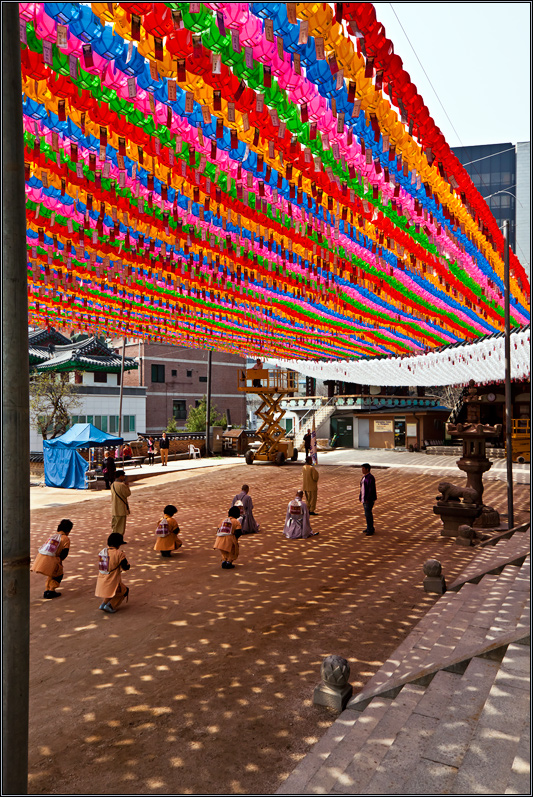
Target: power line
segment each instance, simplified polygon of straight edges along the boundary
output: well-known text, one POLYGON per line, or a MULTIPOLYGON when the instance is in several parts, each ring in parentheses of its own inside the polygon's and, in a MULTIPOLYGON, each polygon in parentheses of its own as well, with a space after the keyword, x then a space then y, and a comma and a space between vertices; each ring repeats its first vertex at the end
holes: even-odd
POLYGON ((405 36, 427 79, 445 114, 460 142, 462 146, 464 146, 460 136, 454 126, 442 102, 425 69, 399 18, 391 2, 389 4, 405 36))
POLYGON ((504 150, 499 151, 475 160, 462 164, 464 168, 464 166, 468 166, 478 162, 482 160, 500 155, 510 151, 514 151, 517 149, 513 146, 504 150))

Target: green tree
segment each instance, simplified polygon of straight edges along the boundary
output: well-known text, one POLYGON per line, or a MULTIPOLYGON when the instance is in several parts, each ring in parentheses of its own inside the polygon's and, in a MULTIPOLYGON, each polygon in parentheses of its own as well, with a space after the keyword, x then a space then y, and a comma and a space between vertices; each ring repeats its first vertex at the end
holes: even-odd
POLYGON ((167 427, 166 428, 166 432, 173 433, 177 432, 178 430, 176 419, 172 417, 168 419, 167 427))
MULTIPOLYGON (((188 432, 206 432, 206 424, 207 400, 205 395, 200 401, 197 407, 190 406, 185 426, 188 432)), ((210 414, 210 426, 221 426, 225 429, 227 425, 226 415, 219 415, 216 406, 212 404, 210 414)))
POLYGON ((69 427, 71 415, 79 410, 81 406, 81 401, 76 391, 75 385, 69 381, 68 374, 47 371, 42 373, 33 373, 30 378, 30 421, 45 440, 57 437, 65 433, 69 427))

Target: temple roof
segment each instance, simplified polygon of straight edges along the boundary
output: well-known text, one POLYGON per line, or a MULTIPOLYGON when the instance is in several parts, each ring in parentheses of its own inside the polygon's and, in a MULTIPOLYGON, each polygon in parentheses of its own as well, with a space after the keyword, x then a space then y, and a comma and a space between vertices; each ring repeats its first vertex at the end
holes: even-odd
MULTIPOLYGON (((110 373, 118 373, 121 369, 121 357, 101 339, 94 336, 89 337, 73 342, 53 329, 37 330, 29 334, 29 349, 30 365, 40 372, 49 371, 65 372, 74 371, 102 371, 110 373)), ((132 358, 124 358, 124 370, 138 369, 138 363, 132 358)))

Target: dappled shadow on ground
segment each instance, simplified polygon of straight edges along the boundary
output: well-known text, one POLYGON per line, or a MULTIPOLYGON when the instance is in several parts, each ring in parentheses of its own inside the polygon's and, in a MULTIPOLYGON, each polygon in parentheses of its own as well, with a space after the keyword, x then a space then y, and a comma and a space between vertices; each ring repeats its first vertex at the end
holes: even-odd
MULTIPOLYGON (((286 505, 300 484, 300 468, 241 468, 187 474, 177 483, 133 488, 125 551, 133 568, 122 578, 130 588, 130 601, 111 616, 99 611, 94 592, 98 554, 110 531, 110 506, 101 501, 33 512, 33 552, 64 515, 75 522, 60 600, 42 600, 44 576, 32 575, 32 608, 30 793, 271 794, 336 716, 311 704, 322 658, 335 652, 349 659, 354 690, 360 689, 436 599, 422 591, 422 565, 428 557, 441 559, 447 579, 452 580, 474 554, 439 536, 440 521, 431 512, 438 479, 424 475, 402 476, 396 471, 376 471, 379 499, 375 512, 377 534, 369 539, 361 533, 365 523, 357 501, 359 474, 346 466, 320 468, 318 516, 311 519, 320 536, 306 540, 286 540, 282 534, 286 505), (241 553, 234 571, 221 570, 219 552, 212 549, 216 529, 244 480, 249 483, 262 533, 241 537, 241 553), (164 504, 176 504, 184 547, 167 561, 153 551, 154 531, 164 504)), ((486 487, 486 502, 501 508, 505 505, 506 484, 493 482, 486 487)), ((529 490, 524 486, 516 489, 516 508, 525 510, 529 490)))

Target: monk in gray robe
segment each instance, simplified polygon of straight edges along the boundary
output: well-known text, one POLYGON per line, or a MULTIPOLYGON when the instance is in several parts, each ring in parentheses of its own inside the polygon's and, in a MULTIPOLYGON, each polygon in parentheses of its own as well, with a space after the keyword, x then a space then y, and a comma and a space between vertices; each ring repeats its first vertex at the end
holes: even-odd
POLYGON ((260 528, 253 515, 253 502, 251 497, 249 494, 249 486, 245 483, 240 490, 242 491, 233 497, 232 506, 238 506, 241 513, 241 528, 243 534, 259 533, 260 528))
POLYGON ((287 509, 285 525, 283 531, 286 538, 291 539, 304 539, 313 536, 317 536, 319 532, 313 532, 310 523, 308 506, 303 499, 303 491, 301 490, 296 493, 295 498, 289 502, 287 509))

